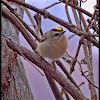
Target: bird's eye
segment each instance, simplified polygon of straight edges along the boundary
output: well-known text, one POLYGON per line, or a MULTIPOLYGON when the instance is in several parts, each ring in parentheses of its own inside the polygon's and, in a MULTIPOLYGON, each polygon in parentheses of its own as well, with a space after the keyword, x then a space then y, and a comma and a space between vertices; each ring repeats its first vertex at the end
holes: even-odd
POLYGON ((55 36, 59 36, 59 33, 56 33, 55 36))

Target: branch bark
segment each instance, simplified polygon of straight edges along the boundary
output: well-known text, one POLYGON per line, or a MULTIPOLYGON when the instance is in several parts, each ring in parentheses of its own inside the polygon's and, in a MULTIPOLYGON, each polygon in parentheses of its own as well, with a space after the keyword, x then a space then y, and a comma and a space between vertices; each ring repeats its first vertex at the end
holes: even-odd
POLYGON ((49 84, 54 95, 56 99, 57 100, 64 100, 64 99, 59 90, 56 84, 54 79, 49 75, 47 75, 45 74, 49 84))
MULTIPOLYGON (((25 48, 16 44, 17 46, 18 48, 19 46, 20 51, 24 54, 27 59, 28 59, 44 71, 44 73, 48 75, 49 76, 50 76, 56 80, 69 94, 71 94, 74 99, 79 100, 87 100, 87 98, 81 93, 83 92, 79 92, 81 91, 75 87, 75 85, 70 82, 68 78, 64 77, 58 70, 54 69, 51 65, 38 55, 34 53, 33 53, 29 50, 28 50, 25 48)), ((8 46, 15 51, 20 55, 19 49, 18 51, 16 47, 14 44, 16 43, 12 44, 12 42, 7 39, 6 39, 8 46)))

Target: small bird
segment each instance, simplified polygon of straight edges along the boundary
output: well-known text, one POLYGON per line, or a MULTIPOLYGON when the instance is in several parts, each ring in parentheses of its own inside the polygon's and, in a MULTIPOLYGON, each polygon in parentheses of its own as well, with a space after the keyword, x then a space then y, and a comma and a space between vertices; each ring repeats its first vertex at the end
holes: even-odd
POLYGON ((66 34, 63 34, 67 31, 62 31, 64 30, 60 27, 55 27, 45 33, 43 36, 43 37, 40 42, 41 43, 38 43, 36 51, 39 52, 40 55, 44 57, 48 58, 54 61, 55 61, 62 57, 66 51, 68 44, 68 40, 66 34))

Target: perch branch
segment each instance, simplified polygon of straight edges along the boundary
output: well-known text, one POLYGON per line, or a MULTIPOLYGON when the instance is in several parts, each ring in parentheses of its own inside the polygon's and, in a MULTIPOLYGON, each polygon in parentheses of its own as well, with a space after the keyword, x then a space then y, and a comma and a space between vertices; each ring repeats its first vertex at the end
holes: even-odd
MULTIPOLYGON (((87 100, 87 98, 81 93, 83 92, 78 91, 80 90, 76 88, 75 85, 70 82, 68 78, 64 77, 58 70, 54 69, 51 65, 38 55, 34 53, 33 54, 30 50, 26 49, 23 47, 16 44, 17 46, 18 48, 19 46, 20 51, 24 54, 27 59, 28 59, 44 71, 44 73, 50 76, 56 80, 69 94, 71 94, 72 97, 77 100, 77 99, 80 100, 87 100)), ((10 41, 6 39, 8 46, 15 51, 20 55, 19 49, 18 51, 16 47, 11 41, 10 43, 10 41)))

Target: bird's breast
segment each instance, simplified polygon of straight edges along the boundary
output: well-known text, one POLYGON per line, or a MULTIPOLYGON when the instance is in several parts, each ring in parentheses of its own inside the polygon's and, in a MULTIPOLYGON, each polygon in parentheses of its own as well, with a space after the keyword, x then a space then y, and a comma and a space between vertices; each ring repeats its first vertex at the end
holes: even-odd
POLYGON ((48 42, 39 43, 38 47, 37 45, 37 50, 40 54, 40 55, 48 58, 54 60, 56 60, 63 56, 66 51, 68 43, 67 37, 63 36, 64 37, 60 38, 60 41, 57 41, 53 43, 51 42, 46 43, 48 42))

